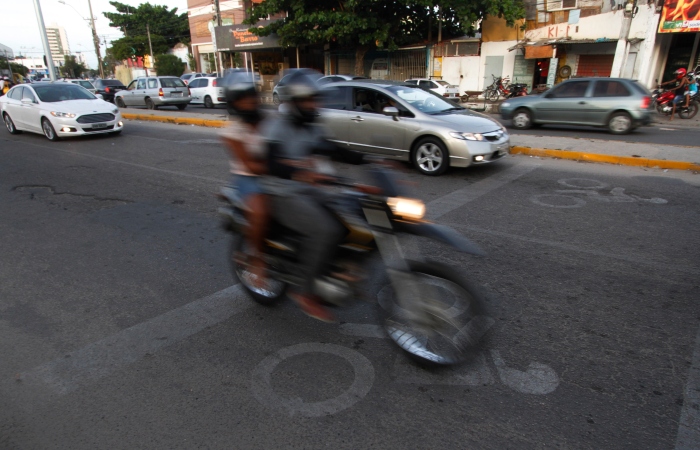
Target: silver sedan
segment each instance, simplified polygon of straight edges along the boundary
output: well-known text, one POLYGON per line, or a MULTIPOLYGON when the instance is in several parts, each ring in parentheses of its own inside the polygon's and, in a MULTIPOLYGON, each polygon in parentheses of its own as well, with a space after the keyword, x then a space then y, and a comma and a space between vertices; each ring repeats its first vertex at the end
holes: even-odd
POLYGON ((412 162, 419 171, 427 175, 440 175, 450 167, 465 167, 493 162, 507 155, 510 151, 509 136, 504 127, 491 118, 456 105, 429 91, 399 83, 365 80, 330 83, 323 87, 321 116, 332 132, 332 139, 340 145, 361 153, 378 155, 388 158, 412 162))

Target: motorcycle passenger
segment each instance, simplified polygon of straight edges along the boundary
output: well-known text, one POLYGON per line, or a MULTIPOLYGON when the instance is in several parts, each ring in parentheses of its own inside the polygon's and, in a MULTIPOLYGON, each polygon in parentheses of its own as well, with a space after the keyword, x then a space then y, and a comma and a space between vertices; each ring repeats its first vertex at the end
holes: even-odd
POLYGON ((685 108, 689 107, 690 98, 694 96, 698 93, 697 81, 694 73, 687 73, 686 77, 688 81, 687 88, 684 94, 685 96, 686 102, 684 106, 685 108))
MULTIPOLYGON (((253 250, 249 263, 252 282, 256 287, 263 287, 266 269, 262 253, 264 241, 268 229, 269 217, 268 199, 260 187, 259 177, 268 172, 267 149, 261 131, 265 117, 260 108, 261 104, 251 73, 244 71, 233 71, 224 78, 225 94, 228 110, 232 117, 231 124, 220 133, 227 146, 230 158, 230 169, 232 176, 231 185, 236 188, 245 205, 245 214, 248 225, 245 236, 253 250)), ((238 259, 243 255, 236 255, 238 259)))
POLYGON ((269 174, 276 178, 267 189, 271 193, 272 213, 275 220, 302 236, 299 254, 303 283, 295 292, 289 294, 306 315, 329 323, 335 320, 334 315, 322 305, 320 299, 314 292, 315 280, 321 275, 326 263, 332 257, 336 247, 343 237, 345 230, 338 221, 323 204, 328 197, 322 189, 314 185, 329 178, 316 171, 312 154, 330 150, 335 146, 324 138, 325 130, 317 123, 319 91, 315 81, 319 76, 314 71, 299 69, 289 77, 284 86, 278 86, 280 97, 286 106, 280 109, 280 115, 265 128, 270 132, 266 137, 268 141, 269 174))
POLYGON ((669 89, 677 92, 673 102, 673 106, 669 121, 672 121, 676 110, 677 104, 684 100, 685 96, 680 94, 679 92, 684 92, 688 84, 687 71, 685 68, 680 68, 674 71, 675 79, 661 84, 660 86, 669 85, 667 84, 676 83, 676 87, 669 89))

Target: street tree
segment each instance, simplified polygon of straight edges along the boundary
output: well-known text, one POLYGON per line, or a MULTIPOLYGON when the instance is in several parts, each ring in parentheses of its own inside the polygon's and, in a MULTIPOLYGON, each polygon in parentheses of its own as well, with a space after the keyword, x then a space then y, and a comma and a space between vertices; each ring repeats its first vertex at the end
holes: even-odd
POLYGON ((64 63, 61 69, 64 76, 72 78, 80 78, 87 70, 86 66, 81 62, 77 62, 75 55, 64 55, 64 63))
MULTIPOLYGON (((28 68, 22 64, 15 62, 10 61, 9 64, 13 74, 20 74, 26 77, 29 72, 28 68)), ((7 60, 4 56, 0 56, 0 70, 8 70, 8 64, 7 60)), ((19 57, 14 59, 22 61, 19 57)))
POLYGON ((162 54, 179 42, 188 44, 190 39, 188 18, 187 13, 177 14, 177 8, 170 9, 166 6, 143 3, 136 7, 116 1, 109 2, 118 12, 104 12, 104 16, 110 21, 109 26, 121 29, 125 37, 113 41, 110 53, 116 59, 123 60, 133 56, 140 57, 150 53, 148 36, 149 31, 154 54, 162 54))
POLYGON ((252 25, 265 18, 286 11, 287 17, 260 28, 251 28, 251 32, 263 36, 276 33, 282 46, 298 46, 308 44, 333 44, 355 50, 355 75, 364 75, 364 55, 373 48, 393 50, 402 45, 425 41, 431 34, 436 37, 436 29, 440 24, 444 37, 462 34, 473 35, 480 20, 489 15, 501 17, 511 26, 525 15, 523 0, 335 0, 264 0, 251 8, 249 19, 245 23, 252 25))
POLYGON ((174 76, 179 77, 184 73, 185 65, 177 56, 170 54, 161 54, 159 55, 155 55, 155 60, 154 69, 159 76, 174 76))

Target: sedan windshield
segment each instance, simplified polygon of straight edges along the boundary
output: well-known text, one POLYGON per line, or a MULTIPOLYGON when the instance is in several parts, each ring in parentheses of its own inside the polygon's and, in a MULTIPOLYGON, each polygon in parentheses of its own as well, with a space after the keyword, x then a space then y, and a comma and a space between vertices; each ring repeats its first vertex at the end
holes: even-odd
POLYGON ((385 88, 397 96, 422 112, 429 114, 435 114, 465 109, 447 101, 440 96, 429 91, 424 90, 407 86, 392 86, 385 88))
POLYGON ((39 98, 43 102, 58 102, 70 100, 81 100, 85 99, 89 100, 96 99, 96 97, 84 88, 74 84, 63 84, 59 85, 55 84, 47 84, 45 85, 34 85, 33 87, 39 98))

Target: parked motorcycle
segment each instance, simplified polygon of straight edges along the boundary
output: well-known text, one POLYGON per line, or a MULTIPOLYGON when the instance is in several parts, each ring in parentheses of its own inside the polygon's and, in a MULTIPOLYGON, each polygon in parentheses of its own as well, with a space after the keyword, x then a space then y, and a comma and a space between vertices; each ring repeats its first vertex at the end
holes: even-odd
MULTIPOLYGON (((381 165, 370 169, 376 185, 382 193, 378 195, 362 193, 349 181, 337 178, 332 183, 342 190, 326 206, 346 229, 348 234, 337 249, 334 261, 328 266, 324 276, 316 280, 316 294, 330 305, 345 306, 357 300, 357 293, 364 280, 359 274, 370 261, 370 257, 378 252, 387 270, 393 293, 388 300, 379 302, 388 315, 383 324, 387 334, 400 348, 419 361, 433 364, 448 365, 462 361, 477 344, 488 327, 484 325, 491 319, 484 315, 485 306, 479 294, 480 288, 447 265, 432 261, 409 261, 404 259, 398 236, 407 235, 427 237, 449 245, 459 251, 475 255, 483 255, 479 247, 450 228, 425 221, 425 206, 422 201, 405 196, 394 172, 381 165)), ((241 233, 247 225, 243 213, 243 206, 235 190, 227 187, 222 189, 220 197, 227 202, 227 207, 219 209, 225 220, 225 227, 234 235, 231 256, 234 272, 252 299, 261 304, 271 306, 282 300, 287 286, 300 284, 297 253, 299 240, 294 232, 274 223, 265 244, 264 257, 268 270, 268 278, 262 283, 254 283, 246 258, 240 258, 251 251, 241 233)))
POLYGON ((524 96, 528 95, 527 90, 527 84, 517 83, 508 86, 508 90, 507 94, 505 98, 508 99, 516 97, 524 96))

